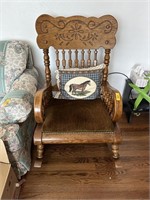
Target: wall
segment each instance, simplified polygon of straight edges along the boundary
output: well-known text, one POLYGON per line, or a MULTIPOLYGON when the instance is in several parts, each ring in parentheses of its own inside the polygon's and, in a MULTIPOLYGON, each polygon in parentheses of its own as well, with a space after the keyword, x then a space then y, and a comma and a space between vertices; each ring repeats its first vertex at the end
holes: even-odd
MULTIPOLYGON (((117 20, 119 24, 119 28, 117 34, 117 44, 113 50, 111 56, 111 72, 121 72, 129 76, 132 67, 137 64, 141 64, 146 68, 148 68, 150 63, 148 57, 149 59, 149 42, 148 40, 150 19, 149 18, 149 1, 140 0, 132 1, 124 0, 113 1, 107 0, 103 1, 99 0, 78 0, 74 1, 68 0, 63 1, 59 0, 52 1, 48 0, 25 0, 27 1, 19 0, 1 0, 0 15, 1 19, 0 20, 1 24, 0 31, 0 40, 11 39, 19 39, 27 41, 32 46, 35 65, 39 70, 41 79, 40 83, 43 84, 44 72, 42 51, 37 47, 36 40, 35 22, 37 17, 42 14, 49 14, 55 16, 66 16, 75 15, 94 16, 98 17, 104 14, 110 14, 114 16, 117 20)), ((110 75, 109 78, 111 84, 122 92, 124 87, 125 77, 121 75, 110 75)))

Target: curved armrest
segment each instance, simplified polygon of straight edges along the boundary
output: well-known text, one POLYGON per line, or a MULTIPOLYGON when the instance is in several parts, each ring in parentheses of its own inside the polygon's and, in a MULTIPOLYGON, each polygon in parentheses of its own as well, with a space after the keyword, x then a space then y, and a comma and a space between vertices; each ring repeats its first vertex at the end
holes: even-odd
POLYGON ((102 85, 102 98, 111 116, 113 122, 117 121, 121 118, 122 114, 122 108, 123 110, 122 105, 123 107, 122 102, 122 98, 120 92, 111 86, 110 86, 108 82, 106 85, 102 85))
POLYGON ((50 101, 50 100, 52 97, 51 87, 46 87, 48 88, 44 88, 37 91, 34 98, 34 113, 35 121, 38 123, 42 123, 44 119, 44 113, 45 109, 48 105, 50 101))

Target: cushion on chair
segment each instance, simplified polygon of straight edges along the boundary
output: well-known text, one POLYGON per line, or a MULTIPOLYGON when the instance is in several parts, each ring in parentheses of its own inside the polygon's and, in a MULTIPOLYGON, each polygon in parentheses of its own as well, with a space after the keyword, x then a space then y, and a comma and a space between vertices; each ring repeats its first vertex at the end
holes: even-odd
POLYGON ((45 120, 43 126, 43 132, 46 133, 58 133, 83 132, 89 132, 100 131, 113 132, 114 130, 114 125, 111 120, 107 111, 101 99, 89 100, 76 100, 76 101, 60 99, 54 99, 51 103, 51 104, 46 110, 45 120))
POLYGON ((62 69, 56 70, 56 74, 57 84, 60 91, 60 95, 59 98, 64 99, 95 99, 99 97, 100 97, 100 87, 102 79, 103 73, 103 71, 104 65, 102 64, 95 67, 81 68, 76 68, 62 69))

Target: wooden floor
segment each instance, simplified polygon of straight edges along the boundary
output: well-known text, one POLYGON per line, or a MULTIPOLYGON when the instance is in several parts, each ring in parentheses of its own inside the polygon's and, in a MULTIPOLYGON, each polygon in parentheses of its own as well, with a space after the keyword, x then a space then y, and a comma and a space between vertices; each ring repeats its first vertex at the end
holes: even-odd
MULTIPOLYGON (((31 171, 27 174, 25 182, 22 187, 19 199, 59 199, 57 200, 66 199, 68 200, 73 199, 99 199, 108 200, 112 199, 116 200, 135 199, 150 199, 149 194, 149 127, 149 117, 148 113, 143 113, 138 117, 134 115, 130 124, 128 124, 124 115, 120 121, 120 125, 123 135, 123 141, 120 147, 120 153, 121 157, 118 161, 114 161, 111 157, 111 152, 109 146, 105 145, 58 145, 46 146, 42 168, 34 168, 32 165, 31 171)), ((35 159, 35 152, 33 149, 33 164, 35 159)))

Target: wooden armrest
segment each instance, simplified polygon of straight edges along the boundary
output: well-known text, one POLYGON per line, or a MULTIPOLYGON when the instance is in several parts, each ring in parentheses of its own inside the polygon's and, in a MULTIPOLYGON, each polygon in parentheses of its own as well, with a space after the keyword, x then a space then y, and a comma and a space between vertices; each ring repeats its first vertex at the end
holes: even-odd
POLYGON ((51 97, 52 99, 51 87, 46 87, 48 88, 41 89, 36 92, 34 99, 34 113, 35 121, 38 123, 42 123, 44 119, 44 113, 45 109, 48 104, 50 100, 51 97))
POLYGON ((121 118, 122 114, 123 105, 122 102, 122 98, 120 92, 111 86, 110 85, 108 82, 107 84, 102 86, 102 98, 111 116, 113 122, 117 121, 121 118))

